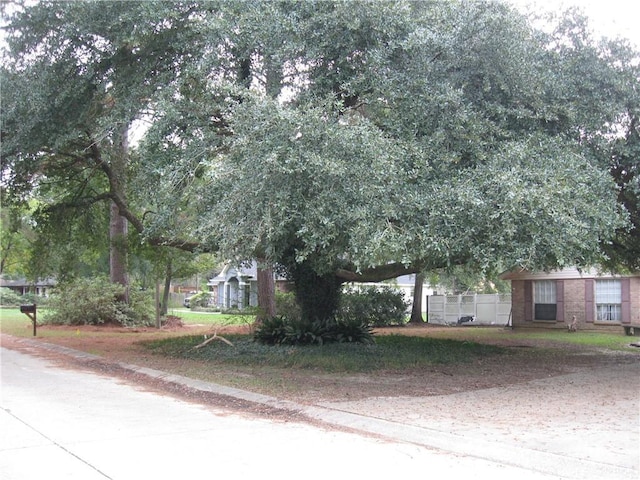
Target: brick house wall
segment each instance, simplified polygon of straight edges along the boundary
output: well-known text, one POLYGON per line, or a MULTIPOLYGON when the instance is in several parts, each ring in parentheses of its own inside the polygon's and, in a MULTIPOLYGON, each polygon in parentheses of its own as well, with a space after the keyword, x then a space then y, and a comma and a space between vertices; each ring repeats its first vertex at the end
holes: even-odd
POLYGON ((521 325, 525 323, 525 296, 524 294, 525 290, 524 286, 525 282, 524 280, 511 280, 512 306, 512 324, 515 326, 521 325))
POLYGON ((640 325, 640 276, 599 276, 595 271, 579 272, 575 269, 568 269, 548 274, 523 272, 508 272, 502 275, 503 279, 511 280, 512 302, 512 323, 515 327, 565 328, 575 315, 579 329, 594 330, 604 330, 624 324, 630 324, 640 325), (622 312, 622 322, 598 322, 595 318, 595 280, 613 278, 621 280, 622 300, 621 308, 622 312), (538 320, 534 319, 533 285, 536 280, 552 280, 556 282, 556 320, 538 320))
POLYGON ((572 280, 563 280, 564 286, 564 297, 565 318, 570 322, 574 315, 579 325, 586 323, 585 289, 587 288, 583 279, 574 279, 572 280))
POLYGON ((640 277, 631 277, 630 280, 630 323, 636 325, 640 325, 640 277))

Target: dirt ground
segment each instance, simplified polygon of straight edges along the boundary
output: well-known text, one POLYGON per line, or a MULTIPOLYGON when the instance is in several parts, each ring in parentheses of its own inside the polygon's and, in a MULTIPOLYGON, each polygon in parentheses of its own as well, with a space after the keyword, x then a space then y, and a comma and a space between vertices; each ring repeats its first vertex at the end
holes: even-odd
MULTIPOLYGON (((35 342, 48 342, 101 356, 107 361, 128 363, 232 386, 307 404, 361 400, 377 397, 428 397, 517 385, 536 380, 592 371, 597 368, 614 367, 640 363, 640 348, 622 352, 607 351, 591 347, 557 345, 539 340, 522 340, 513 336, 509 330, 501 330, 492 335, 492 343, 506 347, 508 353, 457 365, 435 365, 425 368, 363 374, 326 374, 316 372, 262 368, 211 366, 197 361, 168 358, 152 354, 140 345, 141 341, 175 335, 212 333, 209 326, 183 326, 178 324, 166 329, 130 329, 87 326, 79 327, 39 326, 40 336, 35 338, 35 342)), ((376 331, 377 336, 392 333, 435 336, 451 334, 451 327, 407 327, 400 329, 381 329, 376 331)), ((216 329, 219 335, 247 332, 248 326, 227 326, 216 329)), ((12 348, 19 348, 19 343, 3 335, 3 345, 12 348)), ((467 327, 465 335, 473 340, 473 331, 467 327)))

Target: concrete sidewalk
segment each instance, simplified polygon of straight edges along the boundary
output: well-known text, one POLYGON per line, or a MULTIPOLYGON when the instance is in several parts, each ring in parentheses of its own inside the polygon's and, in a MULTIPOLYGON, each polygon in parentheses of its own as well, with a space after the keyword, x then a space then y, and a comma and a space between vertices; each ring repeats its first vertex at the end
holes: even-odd
MULTIPOLYGON (((334 477, 364 476, 413 475, 421 469, 432 474, 471 474, 475 478, 546 478, 615 479, 638 478, 637 459, 575 455, 555 449, 548 451, 526 442, 507 441, 499 436, 489 438, 472 431, 453 431, 435 422, 412 421, 412 415, 394 415, 377 405, 353 403, 305 406, 261 395, 126 364, 120 366, 151 377, 201 390, 300 413, 326 423, 384 437, 385 441, 337 431, 330 431, 305 424, 249 419, 222 410, 200 407, 119 384, 114 379, 89 373, 55 369, 49 362, 2 348, 2 372, 0 466, 0 478, 38 478, 22 474, 41 467, 46 472, 45 462, 53 465, 67 464, 71 476, 58 478, 123 478, 150 477, 156 469, 162 479, 171 471, 183 477, 182 467, 195 474, 225 465, 247 475, 265 474, 275 462, 281 478, 298 478, 300 471, 313 478, 314 464, 345 465, 329 469, 334 477), (30 456, 40 459, 45 451, 50 457, 46 462, 28 460, 30 456)), ((33 348, 43 348, 83 359, 99 359, 94 356, 53 345, 23 340, 33 348)), ((613 429, 607 435, 613 438, 601 438, 602 443, 619 438, 621 432, 613 429)), ((629 445, 631 456, 638 452, 638 445, 629 445)), ((318 471, 318 479, 327 473, 318 471)))

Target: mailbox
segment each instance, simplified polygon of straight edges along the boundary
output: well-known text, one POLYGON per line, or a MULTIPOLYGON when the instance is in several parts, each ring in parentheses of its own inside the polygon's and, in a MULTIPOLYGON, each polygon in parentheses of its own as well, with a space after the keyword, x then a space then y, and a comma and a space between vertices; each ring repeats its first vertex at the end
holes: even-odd
POLYGON ((28 304, 24 305, 21 305, 20 308, 20 312, 28 314, 29 313, 35 313, 36 311, 36 305, 34 304, 28 304))
POLYGON ((26 314, 31 320, 33 324, 33 336, 36 336, 36 329, 37 325, 36 316, 36 305, 34 304, 23 304, 25 305, 20 305, 20 312, 26 314))

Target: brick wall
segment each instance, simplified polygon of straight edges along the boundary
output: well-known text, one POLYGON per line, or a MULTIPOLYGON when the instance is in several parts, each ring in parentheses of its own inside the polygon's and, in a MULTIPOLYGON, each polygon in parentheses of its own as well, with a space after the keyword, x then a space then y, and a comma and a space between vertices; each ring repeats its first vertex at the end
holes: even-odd
MULTIPOLYGON (((525 320, 525 280, 511 280, 512 304, 512 326, 523 326, 549 328, 564 328, 570 321, 575 314, 579 328, 604 330, 615 327, 605 325, 586 322, 585 299, 585 282, 590 281, 583 279, 564 279, 564 322, 557 322, 553 324, 525 320)), ((630 298, 630 310, 631 324, 640 325, 640 277, 631 277, 629 290, 630 298)))
POLYGON ((511 280, 512 304, 512 325, 516 326, 525 324, 525 312, 524 308, 525 302, 525 297, 524 288, 525 282, 522 280, 511 280))
POLYGON ((582 279, 576 279, 572 280, 564 280, 564 298, 565 322, 570 323, 575 314, 578 324, 584 324, 586 319, 585 304, 585 281, 582 279))
POLYGON ((631 323, 636 325, 640 324, 640 277, 632 277, 630 280, 630 298, 631 306, 630 310, 631 318, 631 323))

